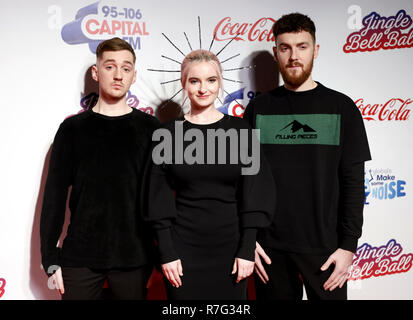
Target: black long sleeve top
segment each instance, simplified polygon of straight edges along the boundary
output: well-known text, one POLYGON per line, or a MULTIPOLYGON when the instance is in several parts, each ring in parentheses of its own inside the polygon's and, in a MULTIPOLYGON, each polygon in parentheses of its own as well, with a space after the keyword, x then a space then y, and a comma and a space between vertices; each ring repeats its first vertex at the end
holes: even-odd
POLYGON ((146 264, 151 260, 151 245, 141 218, 140 201, 141 182, 145 163, 149 153, 152 132, 160 125, 157 119, 136 109, 132 109, 130 113, 120 116, 106 116, 89 110, 66 119, 60 126, 54 139, 45 189, 40 224, 42 264, 46 272, 51 271, 49 266, 72 266, 101 268, 134 267, 146 264), (69 202, 70 216, 70 223, 61 250, 56 246, 63 227, 68 189, 72 185, 69 202))
POLYGON ((260 129, 260 139, 264 153, 268 159, 277 189, 278 198, 276 216, 271 226, 258 235, 258 241, 264 246, 298 253, 321 254, 329 254, 336 249, 340 248, 355 252, 358 239, 362 234, 364 189, 364 162, 371 159, 366 133, 361 115, 353 101, 343 94, 325 87, 318 82, 316 88, 301 92, 293 92, 281 86, 250 101, 245 111, 244 118, 254 128, 260 129))
MULTIPOLYGON (((181 258, 176 250, 172 232, 182 242, 189 246, 216 249, 238 241, 237 257, 253 261, 257 229, 270 225, 275 209, 275 188, 269 166, 262 154, 259 159, 259 171, 250 175, 243 175, 241 169, 250 165, 243 165, 235 152, 231 154, 237 156, 237 163, 230 164, 231 150, 230 139, 225 140, 226 161, 221 163, 214 158, 214 162, 209 164, 207 158, 211 149, 218 150, 217 141, 208 141, 209 132, 219 130, 236 132, 236 144, 240 144, 241 138, 240 132, 245 129, 249 135, 248 139, 250 144, 253 136, 247 123, 241 119, 225 115, 222 119, 214 123, 206 125, 199 125, 188 122, 183 118, 164 124, 162 129, 171 132, 172 158, 169 163, 158 164, 150 162, 147 172, 147 190, 148 208, 145 212, 146 218, 152 224, 157 236, 161 263, 165 263, 181 258), (185 161, 177 163, 176 147, 181 141, 186 156, 190 153, 197 156, 197 163, 190 164, 185 161), (180 127, 186 137, 191 131, 198 134, 180 141, 177 131, 180 127), (202 150, 189 150, 198 138, 204 142, 202 150)), ((248 149, 249 145, 243 145, 248 149)))

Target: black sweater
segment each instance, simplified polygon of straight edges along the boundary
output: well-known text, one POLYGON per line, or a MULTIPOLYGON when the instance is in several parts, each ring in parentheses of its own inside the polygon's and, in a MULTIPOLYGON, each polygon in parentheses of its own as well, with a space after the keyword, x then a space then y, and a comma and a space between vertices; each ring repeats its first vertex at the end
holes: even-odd
POLYGON ((246 109, 244 117, 253 128, 259 128, 262 147, 270 165, 277 189, 277 206, 275 218, 271 226, 257 236, 263 246, 299 253, 318 254, 329 254, 336 249, 340 248, 355 252, 358 239, 362 234, 364 191, 364 180, 363 175, 364 161, 371 159, 367 138, 361 114, 352 100, 343 94, 325 87, 319 83, 313 90, 294 92, 281 87, 259 96, 250 102, 246 109))
POLYGON ((146 264, 151 261, 150 244, 146 242, 148 238, 141 220, 139 196, 144 165, 149 152, 152 132, 160 125, 157 119, 136 109, 129 113, 121 116, 111 117, 96 113, 90 110, 66 119, 60 126, 54 140, 45 190, 40 225, 42 263, 46 273, 51 265, 103 268, 134 267, 146 264), (62 230, 65 214, 66 202, 69 186, 72 186, 69 204, 71 215, 68 231, 61 250, 56 245, 62 230))

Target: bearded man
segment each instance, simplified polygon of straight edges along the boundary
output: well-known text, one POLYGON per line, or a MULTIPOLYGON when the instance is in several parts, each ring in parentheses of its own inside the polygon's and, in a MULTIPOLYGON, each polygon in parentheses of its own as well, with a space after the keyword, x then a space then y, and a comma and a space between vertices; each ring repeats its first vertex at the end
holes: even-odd
POLYGON ((277 189, 277 207, 272 225, 258 234, 255 258, 257 300, 264 299, 302 300, 304 285, 308 299, 347 299, 346 281, 362 230, 364 193, 364 162, 371 159, 367 138, 361 114, 352 100, 345 95, 326 87, 312 78, 313 61, 318 57, 319 47, 315 40, 315 26, 310 17, 297 13, 282 16, 274 25, 273 30, 275 39, 274 56, 285 85, 258 96, 248 104, 244 116, 253 128, 260 129, 260 140, 264 153, 270 164, 277 189))

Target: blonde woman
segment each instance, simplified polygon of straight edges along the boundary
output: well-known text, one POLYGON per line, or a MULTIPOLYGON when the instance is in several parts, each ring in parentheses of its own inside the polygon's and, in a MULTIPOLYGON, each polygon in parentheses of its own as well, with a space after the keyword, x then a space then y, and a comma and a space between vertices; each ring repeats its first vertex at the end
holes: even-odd
POLYGON ((165 148, 166 139, 161 143, 154 143, 153 162, 149 171, 148 200, 147 220, 151 221, 156 232, 162 269, 169 299, 247 299, 247 277, 254 271, 254 253, 257 229, 269 225, 274 208, 274 198, 264 197, 265 193, 275 193, 272 176, 266 163, 257 154, 260 167, 254 174, 242 175, 242 169, 245 165, 234 151, 241 151, 243 147, 251 150, 241 138, 241 131, 245 129, 250 146, 252 142, 251 130, 245 121, 219 112, 215 107, 215 101, 222 86, 222 69, 219 61, 213 53, 205 50, 197 50, 186 56, 181 66, 181 81, 184 91, 190 102, 190 111, 179 119, 164 124, 162 130, 172 135, 171 148, 165 148), (225 144, 218 146, 218 139, 210 140, 211 134, 227 134, 233 138, 223 140, 225 144), (163 156, 171 160, 160 163, 154 157, 162 143, 164 148, 163 156), (176 149, 182 149, 182 160, 176 149), (233 149, 233 142, 240 148, 233 149), (169 149, 170 155, 164 155, 169 149), (185 139, 180 139, 182 133, 185 139), (238 161, 234 161, 236 154, 238 161))

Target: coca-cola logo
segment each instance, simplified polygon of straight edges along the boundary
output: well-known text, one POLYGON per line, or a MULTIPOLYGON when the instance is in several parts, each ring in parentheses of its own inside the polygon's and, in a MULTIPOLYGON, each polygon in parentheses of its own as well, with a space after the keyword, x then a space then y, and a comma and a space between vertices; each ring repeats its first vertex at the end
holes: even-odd
POLYGON ((267 17, 261 18, 256 21, 251 23, 245 22, 236 22, 232 21, 231 17, 225 17, 219 21, 214 30, 215 40, 219 41, 223 41, 231 39, 238 41, 240 40, 245 41, 256 41, 263 42, 261 41, 273 42, 275 41, 272 31, 272 27, 276 20, 272 18, 267 17))
POLYGON ((374 247, 366 243, 357 248, 348 280, 360 280, 394 274, 407 272, 411 269, 413 262, 413 253, 401 254, 403 250, 402 246, 395 239, 391 239, 386 245, 378 247, 374 247))
POLYGON ((363 28, 356 32, 350 34, 347 38, 347 40, 343 47, 343 51, 346 53, 356 52, 375 51, 382 49, 396 49, 413 47, 413 28, 409 29, 412 25, 412 20, 405 10, 399 10, 395 16, 385 17, 375 12, 372 12, 368 15, 364 17, 362 22, 363 28))
POLYGON ((371 121, 405 121, 409 119, 411 109, 407 107, 413 102, 413 100, 409 98, 406 99, 396 98, 389 99, 387 102, 379 104, 375 103, 375 104, 366 103, 363 98, 358 98, 355 102, 362 115, 364 120, 371 121))
POLYGON ((1 278, 0 279, 0 298, 2 297, 5 292, 5 288, 4 290, 6 283, 5 279, 1 278))

